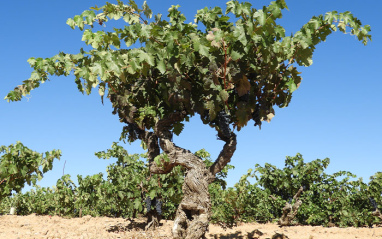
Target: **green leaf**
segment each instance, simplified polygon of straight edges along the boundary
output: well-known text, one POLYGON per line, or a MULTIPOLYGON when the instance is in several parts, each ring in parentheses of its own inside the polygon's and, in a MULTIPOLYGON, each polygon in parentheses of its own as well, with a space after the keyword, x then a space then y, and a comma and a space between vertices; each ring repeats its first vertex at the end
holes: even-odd
POLYGON ((206 107, 205 105, 206 109, 210 110, 209 111, 209 116, 211 121, 213 121, 216 117, 217 111, 216 113, 215 104, 213 101, 207 101, 206 103, 206 107))
POLYGON ((248 41, 247 40, 246 36, 246 32, 243 26, 241 25, 237 25, 233 32, 234 37, 238 40, 245 46, 246 46, 248 41))
POLYGON ((147 3, 145 0, 142 7, 144 15, 148 18, 151 18, 152 16, 152 11, 147 4, 147 3))
POLYGON ((228 92, 225 90, 221 90, 219 93, 220 96, 223 102, 226 102, 228 100, 229 96, 228 92))
POLYGON ((255 12, 253 16, 257 21, 261 26, 262 24, 262 26, 266 24, 267 17, 268 17, 266 12, 263 11, 263 10, 259 10, 255 12))
POLYGON ((90 70, 93 74, 98 75, 102 77, 104 73, 104 70, 101 64, 97 62, 97 64, 96 62, 93 66, 89 67, 90 70))
POLYGON ((164 74, 166 71, 166 66, 164 61, 163 60, 159 60, 157 63, 157 64, 156 68, 162 73, 160 74, 164 74))
POLYGON ((346 33, 346 25, 344 21, 340 21, 337 26, 340 31, 344 33, 346 33))
POLYGON ((83 18, 84 17, 85 17, 85 21, 87 25, 93 25, 94 20, 96 17, 95 12, 93 11, 87 10, 85 11, 81 14, 83 18))
POLYGON ((231 55, 232 60, 235 61, 241 59, 243 56, 244 55, 234 50, 232 50, 231 55))
POLYGON ((149 194, 150 198, 153 199, 157 196, 157 194, 156 190, 151 190, 149 194))
POLYGON ((73 19, 72 18, 68 18, 70 19, 67 19, 66 24, 69 25, 73 30, 75 27, 75 23, 73 19))
POLYGON ((147 62, 150 66, 154 66, 155 65, 155 61, 153 56, 152 55, 142 51, 140 52, 139 52, 138 56, 141 62, 147 62))
POLYGON ((37 62, 36 59, 32 57, 33 58, 29 58, 27 61, 30 65, 32 68, 36 63, 37 62))
POLYGON ((78 27, 82 30, 83 26, 83 20, 82 16, 78 15, 76 15, 73 19, 73 20, 78 27))
POLYGON ((125 197, 125 193, 122 191, 118 191, 117 193, 120 199, 123 199, 125 197))
POLYGON ((209 47, 208 47, 204 45, 200 44, 199 49, 199 51, 198 52, 202 55, 206 57, 209 57, 210 53, 209 52, 209 47))

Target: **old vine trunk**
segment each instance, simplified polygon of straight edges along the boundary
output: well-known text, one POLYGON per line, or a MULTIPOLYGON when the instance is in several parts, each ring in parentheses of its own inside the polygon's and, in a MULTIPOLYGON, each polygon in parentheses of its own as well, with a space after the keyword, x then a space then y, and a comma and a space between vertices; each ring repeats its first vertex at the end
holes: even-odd
POLYGON ((184 183, 182 188, 184 196, 177 210, 172 232, 174 238, 202 238, 208 228, 210 217, 211 208, 210 197, 208 190, 208 186, 214 177, 205 166, 203 161, 195 156, 191 164, 191 168, 187 169, 184 183))
POLYGON ((140 138, 145 141, 148 149, 148 155, 150 163, 150 171, 153 173, 162 174, 169 173, 175 166, 180 165, 184 167, 186 171, 184 183, 182 188, 183 192, 183 198, 177 210, 172 232, 174 238, 179 239, 189 238, 196 239, 204 237, 208 228, 211 212, 211 204, 208 189, 209 184, 213 182, 215 178, 215 174, 221 171, 227 164, 230 160, 236 148, 236 136, 232 131, 229 138, 225 138, 219 131, 218 135, 220 139, 226 142, 223 149, 214 163, 210 168, 206 167, 202 159, 198 157, 191 152, 175 145, 172 141, 172 133, 169 129, 172 124, 180 119, 184 116, 180 111, 165 119, 160 120, 156 125, 154 132, 140 131, 140 138), (160 155, 160 147, 170 160, 160 159, 160 166, 153 160, 160 155))

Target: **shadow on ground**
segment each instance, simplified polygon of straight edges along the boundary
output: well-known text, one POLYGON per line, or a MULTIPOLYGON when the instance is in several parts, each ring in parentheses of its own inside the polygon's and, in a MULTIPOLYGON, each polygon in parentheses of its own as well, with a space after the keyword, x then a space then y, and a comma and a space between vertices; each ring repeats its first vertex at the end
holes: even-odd
MULTIPOLYGON (((218 234, 208 234, 215 239, 258 239, 261 235, 262 237, 263 233, 257 229, 256 229, 251 232, 249 232, 245 235, 242 234, 242 232, 238 231, 234 233, 222 234, 216 235, 218 234)), ((273 239, 290 239, 284 234, 276 233, 270 238, 273 239)))
POLYGON ((110 226, 107 230, 109 232, 124 232, 129 231, 133 229, 145 230, 145 226, 148 224, 145 222, 137 222, 131 219, 126 219, 129 221, 130 221, 127 225, 124 223, 119 223, 115 225, 110 226))
POLYGON ((238 231, 234 233, 222 234, 216 235, 218 234, 208 234, 215 239, 256 239, 263 235, 263 233, 257 229, 256 229, 251 232, 249 232, 245 235, 242 234, 242 232, 238 231))

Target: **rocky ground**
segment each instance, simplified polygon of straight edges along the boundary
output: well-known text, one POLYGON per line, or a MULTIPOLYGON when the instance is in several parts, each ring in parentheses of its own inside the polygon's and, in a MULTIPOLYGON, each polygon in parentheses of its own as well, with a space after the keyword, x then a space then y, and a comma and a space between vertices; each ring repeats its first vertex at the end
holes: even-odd
MULTIPOLYGON (((171 229, 173 222, 164 220, 161 221, 161 226, 154 231, 143 231, 146 224, 144 218, 132 221, 120 218, 94 217, 87 216, 80 218, 67 219, 56 216, 38 216, 34 215, 24 216, 16 216, 6 215, 0 217, 0 239, 26 239, 33 238, 37 239, 48 238, 52 239, 59 238, 64 239, 127 238, 171 238, 171 229)), ((382 238, 382 227, 364 228, 346 228, 301 226, 285 227, 281 228, 274 224, 268 224, 249 223, 239 225, 231 229, 224 229, 217 225, 210 225, 209 232, 205 235, 209 238, 231 239, 238 238, 242 239, 249 238, 264 239, 268 238, 279 239, 325 239, 329 238, 348 239, 361 239, 382 238)))

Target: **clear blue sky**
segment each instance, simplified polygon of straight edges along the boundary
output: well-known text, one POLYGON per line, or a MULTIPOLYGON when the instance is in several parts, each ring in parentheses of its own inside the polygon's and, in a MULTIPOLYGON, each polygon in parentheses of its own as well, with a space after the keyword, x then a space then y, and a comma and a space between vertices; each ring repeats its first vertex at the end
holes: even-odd
MULTIPOLYGON (((316 48, 312 66, 308 68, 301 67, 303 82, 296 92, 289 107, 276 110, 276 114, 271 123, 264 123, 261 131, 250 124, 238 134, 238 146, 231 162, 236 168, 228 174, 228 183, 231 187, 246 171, 257 163, 263 165, 267 162, 283 168, 285 156, 294 156, 297 152, 302 153, 306 161, 328 157, 332 160, 327 171, 331 173, 341 170, 351 171, 366 181, 377 171, 382 171, 382 99, 381 95, 382 85, 381 75, 382 61, 382 28, 381 17, 382 1, 372 0, 357 1, 339 0, 288 0, 289 11, 284 11, 284 17, 280 23, 286 28, 287 34, 296 31, 313 16, 333 10, 342 11, 350 11, 364 23, 372 26, 373 41, 365 47, 352 36, 336 32, 316 48)), ((117 116, 113 115, 110 103, 106 101, 104 106, 97 94, 86 96, 78 92, 72 76, 58 78, 54 77, 20 102, 8 103, 4 100, 0 100, 0 145, 8 145, 20 141, 29 148, 41 152, 61 148, 63 155, 60 161, 54 162, 54 168, 38 183, 43 186, 53 186, 62 175, 65 161, 65 174, 70 174, 74 180, 77 174, 90 175, 101 172, 105 173, 106 166, 115 161, 98 159, 94 156, 94 152, 108 149, 114 141, 118 141, 122 127, 117 116)), ((31 70, 26 60, 30 57, 51 57, 59 52, 76 53, 84 44, 81 40, 81 32, 70 28, 65 23, 67 19, 95 5, 101 6, 106 2, 99 0, 78 0, 56 1, 40 0, 28 1, 2 1, 2 14, 0 40, 0 93, 1 99, 11 90, 29 77, 31 70)), ((198 117, 194 117, 181 135, 173 140, 180 146, 194 151, 204 148, 211 153, 213 160, 218 155, 223 145, 222 141, 217 141, 214 130, 202 124, 198 117)), ((154 13, 166 13, 170 5, 179 4, 188 21, 192 21, 197 9, 219 5, 225 9, 225 1, 205 1, 147 0, 154 13)), ((138 143, 124 145, 130 153, 139 153, 143 152, 138 143)), ((257 7, 268 4, 265 0, 251 1, 257 7)))

